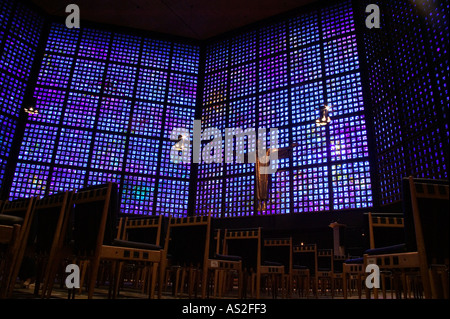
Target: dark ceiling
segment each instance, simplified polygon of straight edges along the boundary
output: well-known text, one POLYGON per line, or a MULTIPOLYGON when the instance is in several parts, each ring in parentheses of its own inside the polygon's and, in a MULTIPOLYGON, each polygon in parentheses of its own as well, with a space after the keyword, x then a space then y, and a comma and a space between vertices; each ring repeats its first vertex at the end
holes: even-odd
POLYGON ((74 3, 79 6, 81 21, 85 20, 93 22, 133 28, 202 40, 242 27, 270 17, 290 11, 318 0, 188 0, 184 1, 176 0, 30 0, 48 14, 59 16, 67 16, 65 9, 68 4, 74 3))

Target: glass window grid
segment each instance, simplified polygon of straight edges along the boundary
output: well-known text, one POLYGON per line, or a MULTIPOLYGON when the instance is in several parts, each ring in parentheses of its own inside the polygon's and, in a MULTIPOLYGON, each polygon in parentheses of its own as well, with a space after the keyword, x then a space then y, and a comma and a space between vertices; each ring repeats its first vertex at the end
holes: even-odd
POLYGON ((3 180, 5 175, 7 160, 0 157, 0 189, 2 186, 3 180))
POLYGON ((262 57, 281 52, 286 50, 287 45, 286 26, 285 22, 280 22, 261 28, 259 32, 260 41, 259 48, 259 57, 262 57))
POLYGON ((9 20, 11 19, 11 17, 13 2, 10 0, 5 0, 0 3, 0 29, 6 28, 9 20))
POLYGON ((208 73, 214 72, 224 68, 228 66, 229 58, 229 42, 230 41, 226 40, 207 46, 206 50, 207 50, 205 66, 205 72, 208 73))
POLYGON ((125 148, 125 136, 121 135, 105 133, 101 132, 97 132, 93 140, 94 144, 93 148, 91 167, 95 169, 117 171, 121 171, 124 158, 125 148))
POLYGON ((159 102, 164 102, 166 94, 166 91, 168 75, 165 71, 150 69, 140 69, 137 81, 137 87, 136 98, 141 99, 154 101, 159 102))
POLYGON ((255 175, 244 175, 242 176, 230 177, 225 180, 225 208, 222 214, 222 217, 233 217, 254 216, 254 199, 255 175))
POLYGON ((407 176, 406 165, 403 148, 400 146, 388 150, 377 155, 377 170, 380 182, 379 181, 380 189, 380 205, 386 205, 401 200, 402 195, 401 190, 402 178, 407 176))
POLYGON ((357 35, 351 34, 350 35, 328 41, 324 42, 324 56, 325 76, 331 76, 336 75, 340 73, 352 71, 359 69, 359 63, 357 51, 356 36, 357 35))
POLYGON ((149 137, 159 138, 162 134, 161 129, 164 107, 162 104, 160 104, 149 102, 136 102, 133 108, 132 114, 133 112, 132 118, 130 118, 131 134, 143 135, 149 137))
MULTIPOLYGON (((315 127, 315 121, 319 115, 319 108, 326 103, 332 106, 331 114, 332 120, 338 119, 342 122, 346 122, 349 115, 360 115, 364 110, 359 70, 359 64, 356 46, 356 39, 351 7, 349 3, 340 7, 341 9, 323 12, 314 11, 287 21, 289 49, 270 53, 271 65, 263 58, 258 57, 255 62, 259 64, 258 82, 257 87, 259 91, 255 94, 250 94, 248 98, 254 98, 260 106, 262 92, 266 90, 273 91, 290 83, 289 91, 291 95, 287 97, 293 107, 287 112, 292 114, 292 121, 288 121, 289 126, 308 125, 315 127), (319 25, 325 21, 341 21, 339 27, 319 30, 319 25), (284 71, 288 62, 291 72, 285 76, 284 71), (294 79, 295 72, 302 74, 304 78, 294 79), (327 32, 328 41, 322 38, 322 32, 327 32), (283 60, 287 61, 279 65, 272 60, 283 60), (324 55, 321 59, 312 53, 322 54, 322 46, 324 55), (264 86, 264 81, 270 81, 274 84, 264 86), (300 52, 303 60, 308 62, 300 63, 300 52), (326 65, 327 69, 322 70, 322 65, 326 65), (285 77, 289 83, 283 83, 285 77), (323 46, 318 42, 323 41, 323 46), (277 81, 277 77, 282 79, 277 81)), ((232 47, 231 66, 222 71, 230 70, 230 77, 235 65, 244 66, 243 62, 255 60, 255 52, 264 40, 259 34, 258 38, 249 36, 248 32, 232 38, 232 47), (244 38, 248 39, 248 57, 244 51, 237 54, 237 44, 244 38)), ((327 128, 320 128, 324 141, 322 149, 327 165, 323 166, 327 175, 331 168, 331 162, 327 157, 327 136, 331 137, 327 128)), ((294 163, 289 159, 279 160, 279 169, 290 169, 291 165, 297 169, 301 169, 305 165, 305 170, 316 164, 302 164, 294 163)), ((234 126, 236 116, 232 106, 236 98, 230 94, 230 101, 228 105, 228 126, 234 126)), ((228 163, 226 167, 227 177, 230 172, 242 175, 249 174, 242 168, 233 171, 228 163)), ((318 211, 336 209, 328 198, 318 211)), ((282 146, 289 146, 289 128, 282 135, 282 146)), ((256 124, 260 127, 264 121, 260 119, 262 112, 258 112, 256 124)), ((205 92, 213 81, 205 77, 205 92)), ((331 185, 328 181, 324 186, 328 195, 331 185)), ((227 92, 223 89, 221 98, 227 99, 227 92)), ((208 102, 204 96, 203 103, 206 108, 208 102)), ((252 113, 248 111, 250 123, 253 117, 252 113)), ((215 100, 208 103, 214 104, 222 103, 215 100)), ((366 153, 357 153, 367 159, 366 153)), ((368 205, 372 204, 371 196, 368 205)), ((297 142, 294 136, 292 141, 297 142)), ((212 84, 218 86, 217 82, 212 84)))
POLYGON ((322 76, 321 55, 320 45, 313 45, 309 47, 303 47, 290 52, 291 71, 290 78, 291 76, 291 84, 294 85, 307 81, 316 80, 322 76))
POLYGON ((62 127, 60 136, 55 157, 55 164, 79 167, 83 167, 86 168, 89 160, 89 155, 93 132, 87 131, 62 127))
POLYGON ((358 162, 352 162, 332 165, 331 169, 333 196, 333 206, 335 210, 362 208, 372 207, 372 196, 369 161, 360 161, 358 162))
POLYGON ((56 143, 55 142, 57 138, 57 127, 47 126, 44 128, 40 125, 27 123, 25 128, 22 146, 19 153, 18 160, 24 160, 37 162, 42 163, 51 163, 54 148, 56 143))
POLYGON ((61 123, 65 126, 70 126, 82 128, 87 129, 92 129, 95 127, 96 119, 96 114, 100 98, 99 96, 83 93, 73 92, 69 92, 68 99, 64 115, 61 123))
POLYGON ((293 199, 292 203, 294 213, 326 211, 330 210, 330 200, 329 187, 328 185, 329 181, 328 166, 315 166, 317 167, 312 167, 293 170, 293 199))
POLYGON ((201 215, 205 216, 210 215, 214 218, 220 218, 222 211, 222 204, 223 192, 222 188, 223 182, 222 180, 205 180, 203 181, 198 181, 197 185, 196 200, 197 206, 196 204, 195 213, 197 215, 201 215))
POLYGON ((4 46, 3 51, 1 55, 0 62, 0 67, 6 71, 22 79, 27 80, 30 75, 32 65, 36 49, 20 40, 8 35, 4 40, 4 46))
POLYGON ((87 185, 87 186, 91 186, 103 184, 110 182, 116 183, 120 188, 121 182, 121 174, 104 171, 96 170, 91 170, 88 172, 87 185))
POLYGON ((135 36, 114 33, 112 39, 111 52, 109 58, 110 61, 117 62, 132 64, 137 64, 139 61, 140 53, 141 37, 135 36))
POLYGON ((134 173, 144 175, 156 175, 157 164, 159 160, 159 140, 155 139, 140 137, 131 136, 129 140, 127 158, 125 168, 125 173, 134 173))
POLYGON ((44 195, 45 193, 49 176, 50 167, 42 165, 36 164, 24 163, 19 161, 15 169, 13 181, 11 187, 10 195, 9 199, 14 200, 20 198, 36 196, 40 197, 44 195))
POLYGON ((322 10, 321 15, 322 30, 324 38, 330 38, 336 36, 341 36, 347 33, 355 31, 355 25, 353 17, 353 12, 350 1, 343 1, 342 3, 326 8, 322 10))
POLYGON ((109 32, 87 28, 84 28, 82 31, 80 44, 78 48, 78 55, 83 57, 100 59, 102 60, 106 60, 108 56, 111 39, 111 33, 109 32))
POLYGON ((234 66, 242 63, 246 63, 255 59, 256 55, 257 35, 256 31, 251 31, 236 36, 232 38, 231 51, 231 65, 234 66))
POLYGON ((223 131, 225 129, 226 117, 226 105, 218 104, 220 105, 215 105, 207 106, 202 109, 202 132, 206 128, 210 127, 212 128, 216 128, 223 131))
POLYGON ((266 59, 260 60, 259 69, 259 92, 285 87, 288 83, 287 55, 288 54, 283 54, 271 57, 266 59))
POLYGON ((82 188, 84 185, 84 181, 86 173, 86 170, 83 170, 71 168, 63 168, 55 166, 51 175, 50 183, 49 188, 49 194, 56 193, 69 190, 76 190, 82 188))
POLYGON ((292 18, 288 21, 289 29, 289 47, 294 48, 305 45, 311 44, 320 40, 321 38, 319 31, 319 22, 318 13, 315 11, 307 14, 303 14, 299 16, 292 18))
POLYGON ((20 110, 25 92, 26 84, 5 73, 0 72, 0 103, 2 107, 1 110, 5 113, 12 116, 17 117, 19 116, 20 110))
POLYGON ((104 131, 122 133, 126 133, 129 128, 129 122, 131 110, 131 101, 129 100, 108 97, 104 97, 100 105, 100 109, 99 113, 97 126, 97 130, 104 131))
POLYGON ((258 211, 258 214, 268 215, 283 214, 290 214, 290 202, 291 198, 290 193, 291 186, 290 180, 290 176, 291 172, 287 170, 278 170, 272 175, 271 186, 268 196, 267 209, 264 211, 258 211))
POLYGON ((231 69, 230 78, 230 99, 240 98, 249 95, 256 93, 256 63, 250 63, 248 64, 241 65, 231 69))
POLYGON ((165 122, 163 134, 162 134, 165 139, 170 139, 170 136, 173 129, 180 128, 184 128, 189 130, 191 137, 192 135, 193 123, 195 116, 195 109, 187 108, 183 106, 173 105, 166 105, 166 111, 164 115, 165 119, 165 122))
POLYGON ((311 82, 291 89, 292 121, 293 124, 300 124, 306 122, 311 122, 316 120, 319 116, 319 108, 325 103, 324 98, 324 91, 322 82, 311 82))
POLYGON ((76 90, 99 94, 102 89, 102 80, 106 67, 106 63, 101 61, 86 60, 82 59, 76 59, 75 65, 72 78, 71 79, 71 89, 76 90))
POLYGON ((363 97, 360 74, 359 72, 332 78, 326 79, 327 103, 332 107, 329 113, 331 117, 335 117, 349 114, 355 112, 359 112, 364 110, 364 104, 363 97))
POLYGON ((185 180, 176 180, 164 179, 160 178, 158 182, 158 186, 156 203, 156 207, 155 211, 156 215, 170 216, 175 218, 182 217, 187 217, 188 202, 189 188, 189 181, 185 180))
POLYGON ((258 124, 260 128, 277 128, 285 126, 289 124, 289 119, 290 115, 289 108, 289 97, 288 90, 282 90, 268 93, 260 96, 259 99, 259 115, 258 124))
POLYGON ((176 141, 167 140, 163 140, 161 146, 160 152, 161 156, 159 160, 160 162, 160 167, 159 172, 160 176, 170 177, 184 179, 189 179, 190 175, 191 164, 192 148, 188 156, 184 156, 180 154, 182 161, 183 162, 177 163, 172 162, 171 157, 171 151, 172 147, 176 144, 176 141))
POLYGON ((200 51, 199 47, 193 45, 177 43, 174 43, 173 50, 171 66, 172 71, 183 72, 194 74, 198 74, 199 63, 200 55, 200 51))
POLYGON ((295 127, 292 128, 293 140, 300 145, 293 149, 293 165, 298 166, 322 165, 328 162, 327 147, 327 127, 323 126, 318 126, 314 123, 295 127))
POLYGON ((77 42, 80 36, 80 29, 74 28, 69 29, 65 25, 57 23, 52 23, 51 25, 49 34, 45 49, 47 52, 51 52, 57 54, 65 54, 74 55, 76 52, 77 42))
POLYGON ((224 164, 222 163, 213 163, 215 162, 210 163, 206 163, 202 161, 203 162, 198 164, 198 174, 197 176, 199 180, 206 179, 208 179, 216 177, 222 177, 224 173, 224 164))
POLYGON ((134 84, 136 77, 137 68, 133 66, 124 65, 118 64, 109 64, 106 73, 106 77, 104 85, 104 93, 117 96, 124 97, 132 98, 134 94, 134 84))
POLYGON ((146 38, 143 41, 143 46, 141 58, 141 67, 148 67, 164 69, 168 69, 170 65, 170 55, 172 44, 166 41, 146 38))
POLYGON ((216 103, 220 103, 224 102, 227 98, 228 86, 228 72, 226 69, 225 71, 221 71, 211 74, 205 76, 205 87, 203 97, 203 101, 204 105, 207 105, 216 103))
POLYGON ((156 184, 156 180, 154 177, 144 176, 134 176, 128 175, 124 177, 124 182, 122 191, 121 210, 129 214, 146 215, 153 215, 154 196, 155 192, 156 184))
POLYGON ((14 35, 16 38, 20 39, 33 47, 36 47, 38 43, 44 23, 44 18, 39 14, 25 4, 19 2, 18 4, 12 18, 10 33, 14 35))
POLYGON ((72 66, 73 61, 72 57, 65 56, 61 56, 45 53, 42 62, 40 71, 38 76, 37 85, 48 86, 63 88, 67 88, 70 80, 70 74, 72 66))
POLYGON ((36 87, 34 94, 36 101, 36 107, 39 112, 38 114, 29 115, 27 119, 31 122, 37 122, 48 123, 58 125, 61 120, 61 116, 64 106, 65 92, 57 90, 52 89, 42 88, 36 87))
POLYGON ((368 158, 369 156, 365 118, 363 115, 356 115, 356 116, 334 119, 330 126, 330 149, 331 161, 346 161, 361 158, 368 158))
POLYGON ((2 129, 0 132, 0 157, 8 158, 9 153, 11 149, 14 135, 16 128, 17 123, 17 119, 14 119, 6 115, 4 115, 0 113, 0 121, 2 129))
POLYGON ((232 101, 229 103, 228 128, 240 128, 244 130, 248 128, 256 128, 256 97, 249 97, 247 98, 232 101))
POLYGON ((197 77, 194 75, 184 74, 171 73, 169 77, 168 96, 168 103, 183 105, 185 107, 194 107, 196 103, 197 77))

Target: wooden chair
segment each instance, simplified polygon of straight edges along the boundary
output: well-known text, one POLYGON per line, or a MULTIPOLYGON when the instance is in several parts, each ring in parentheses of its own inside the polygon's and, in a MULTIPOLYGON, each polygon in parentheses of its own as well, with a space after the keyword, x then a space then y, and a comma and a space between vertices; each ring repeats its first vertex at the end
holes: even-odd
MULTIPOLYGON (((159 246, 137 242, 116 239, 116 226, 117 212, 119 208, 117 184, 110 182, 106 184, 92 186, 78 190, 72 197, 73 213, 72 222, 69 226, 71 243, 71 251, 73 255, 73 262, 81 266, 81 286, 86 276, 87 282, 88 299, 93 298, 101 263, 111 265, 110 281, 108 297, 115 298, 117 294, 114 281, 117 277, 118 263, 122 261, 128 261, 160 264, 163 256, 163 249, 159 246)), ((153 278, 151 285, 149 297, 154 298, 156 278, 153 278)), ((51 286, 46 295, 51 295, 51 286)), ((62 242, 67 242, 66 239, 61 238, 62 242)), ((54 278, 50 278, 51 282, 54 282, 54 278)))
POLYGON ((247 295, 247 290, 251 291, 252 296, 260 297, 261 283, 261 251, 262 247, 261 236, 261 228, 252 228, 250 229, 225 229, 223 233, 223 250, 222 254, 218 254, 208 259, 208 265, 207 270, 220 270, 234 273, 237 278, 238 294, 238 298, 245 298, 247 295))
POLYGON ((308 298, 310 290, 317 298, 318 279, 317 275, 318 273, 317 244, 305 244, 301 243, 301 244, 293 246, 293 280, 295 283, 296 288, 299 295, 300 296, 308 298))
POLYGON ((35 201, 35 196, 28 198, 24 198, 11 201, 7 201, 3 205, 2 211, 0 215, 0 244, 5 247, 2 258, 0 273, 1 278, 0 285, 0 298, 7 298, 11 297, 22 262, 27 244, 33 217, 33 209, 35 201))
POLYGON ((206 294, 207 279, 206 275, 207 269, 207 262, 210 251, 211 231, 211 216, 195 216, 190 217, 177 218, 169 217, 164 249, 165 255, 162 268, 166 277, 164 282, 171 282, 174 296, 177 297, 187 289, 187 294, 189 298, 198 296, 200 286, 202 299, 206 294))
POLYGON ((35 237, 33 241, 33 253, 35 257, 37 266, 37 270, 34 295, 39 295, 39 289, 42 283, 42 290, 41 295, 44 297, 49 286, 49 279, 55 270, 58 250, 60 250, 61 238, 65 236, 65 231, 68 224, 71 211, 70 205, 74 191, 67 191, 46 196, 37 200, 34 206, 34 212, 33 216, 35 224, 35 237))
MULTIPOLYGON (((128 241, 152 244, 161 247, 163 246, 161 239, 164 239, 167 225, 166 219, 163 215, 157 216, 147 216, 137 215, 139 216, 130 215, 119 219, 118 231, 116 239, 122 241, 128 241)), ((116 280, 116 290, 119 291, 119 283, 123 286, 127 280, 135 288, 141 287, 141 293, 150 293, 152 278, 158 278, 158 266, 160 265, 151 263, 152 264, 145 263, 141 264, 136 262, 120 262, 118 274, 121 277, 116 280)))
POLYGON ((342 278, 343 284, 342 283, 343 297, 344 299, 348 299, 349 295, 355 290, 357 291, 358 297, 360 300, 362 297, 362 293, 363 281, 366 275, 363 262, 353 262, 354 259, 347 259, 343 264, 343 274, 342 278))
POLYGON ((262 254, 264 258, 261 267, 261 275, 263 280, 265 276, 271 282, 272 292, 272 297, 276 299, 278 287, 282 288, 282 295, 285 297, 291 294, 292 280, 293 258, 293 250, 292 237, 287 238, 263 238, 263 250, 262 254))
MULTIPOLYGON (((406 241, 406 252, 376 255, 364 255, 364 264, 375 264, 379 266, 380 270, 399 271, 404 274, 411 269, 418 269, 425 299, 435 298, 437 299, 444 298, 448 299, 448 276, 449 258, 448 254, 449 248, 449 188, 448 181, 425 179, 415 179, 411 177, 403 179, 403 204, 406 241)), ((403 282, 406 276, 402 275, 403 282)))
POLYGON ((318 291, 322 291, 323 294, 326 294, 328 290, 332 296, 333 292, 333 282, 334 264, 334 260, 333 249, 317 249, 317 272, 316 274, 318 286, 318 291))
MULTIPOLYGON (((388 252, 403 252, 406 248, 404 241, 404 222, 403 213, 379 213, 375 214, 370 211, 367 215, 369 238, 369 249, 365 250, 363 255, 370 255, 374 256, 388 252)), ((370 291, 365 286, 365 282, 363 281, 366 277, 364 257, 352 257, 345 260, 343 266, 343 286, 342 286, 344 298, 347 298, 348 294, 349 284, 355 285, 360 299, 362 290, 366 291, 366 297, 370 298, 370 291)), ((381 277, 381 286, 384 300, 387 298, 387 290, 386 292, 387 280, 389 279, 392 295, 394 292, 393 285, 394 281, 391 272, 387 270, 383 270, 380 275, 381 277)), ((378 289, 373 287, 373 294, 375 299, 378 299, 378 289)))

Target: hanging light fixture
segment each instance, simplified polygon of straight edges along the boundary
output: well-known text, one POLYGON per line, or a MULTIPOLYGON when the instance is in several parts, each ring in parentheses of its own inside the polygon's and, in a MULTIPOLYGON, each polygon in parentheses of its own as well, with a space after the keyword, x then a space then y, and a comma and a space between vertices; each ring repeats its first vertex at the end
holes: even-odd
POLYGON ((318 119, 316 119, 316 125, 321 126, 327 125, 327 124, 331 123, 331 119, 329 115, 329 111, 331 108, 331 106, 327 105, 322 105, 320 109, 320 115, 318 119))
POLYGON ((38 109, 34 106, 27 106, 29 107, 24 107, 24 111, 29 114, 31 115, 35 115, 39 114, 39 113, 38 109))

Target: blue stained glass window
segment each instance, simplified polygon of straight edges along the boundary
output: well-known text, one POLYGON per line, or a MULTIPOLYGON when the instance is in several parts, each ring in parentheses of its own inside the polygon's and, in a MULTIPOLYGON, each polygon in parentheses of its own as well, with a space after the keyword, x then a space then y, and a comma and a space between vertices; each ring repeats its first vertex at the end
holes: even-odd
POLYGON ((29 121, 37 122, 41 122, 55 124, 59 124, 61 120, 61 116, 64 104, 65 92, 57 90, 40 88, 39 87, 35 89, 34 95, 36 99, 36 107, 40 113, 27 117, 29 121))
POLYGON ((102 80, 105 69, 106 64, 103 62, 87 60, 78 59, 76 62, 72 79, 71 88, 75 90, 79 90, 94 93, 99 93, 102 89, 102 80))
POLYGON ((36 196, 40 197, 44 195, 47 187, 47 181, 49 177, 49 173, 50 167, 37 164, 33 164, 18 162, 16 168, 10 192, 10 200, 31 196, 36 196))
POLYGON ((112 98, 104 98, 101 103, 97 127, 97 129, 102 130, 113 132, 127 132, 129 127, 129 122, 131 107, 131 101, 122 99, 112 98))
POLYGON ((222 188, 223 180, 206 180, 204 181, 199 181, 197 184, 197 192, 196 196, 197 200, 196 211, 196 215, 210 215, 213 217, 220 217, 221 212, 222 208, 222 201, 223 193, 222 188))
POLYGON ((21 149, 18 156, 19 160, 25 160, 38 162, 43 163, 50 163, 51 161, 53 151, 55 144, 57 132, 57 127, 48 126, 44 127, 38 124, 33 124, 27 123, 25 129, 22 145, 21 149))
POLYGON ((372 207, 372 196, 370 172, 369 161, 361 161, 359 162, 352 162, 332 165, 331 170, 333 193, 333 208, 337 210, 343 209, 360 208, 372 207))
POLYGON ((69 29, 63 24, 56 23, 52 23, 50 29, 49 37, 48 38, 45 49, 46 51, 51 52, 58 54, 75 54, 77 46, 77 42, 80 35, 80 29, 74 28, 69 29))
POLYGON ((122 198, 121 209, 123 213, 146 215, 152 215, 153 210, 154 196, 156 186, 156 182, 155 178, 151 177, 135 176, 125 176, 123 189, 122 192, 122 198))
POLYGON ((250 216, 254 215, 254 197, 255 179, 254 175, 232 177, 225 179, 225 209, 222 217, 235 217, 250 216))
POLYGON ((55 167, 51 177, 49 188, 49 192, 50 194, 68 190, 76 190, 82 188, 84 185, 84 179, 87 171, 78 169, 66 168, 55 167))
POLYGON ((92 132, 74 129, 63 128, 61 130, 61 134, 58 145, 55 160, 56 164, 81 167, 87 167, 88 162, 89 158, 89 153, 91 145, 92 136, 92 132))
POLYGON ((0 71, 0 103, 2 107, 2 111, 12 116, 18 116, 20 112, 20 108, 22 104, 23 99, 26 85, 22 82, 0 71))
POLYGON ((156 208, 156 214, 158 215, 171 216, 176 218, 179 217, 186 217, 187 215, 188 202, 189 188, 189 181, 185 180, 181 180, 159 179, 158 187, 157 191, 156 208))
POLYGON ((166 93, 165 94, 165 89, 167 85, 168 73, 163 71, 150 69, 141 69, 139 72, 136 97, 140 99, 149 100, 159 102, 164 102, 166 93))
POLYGON ((330 199, 328 181, 329 183, 329 177, 328 168, 325 166, 318 166, 293 170, 293 212, 298 213, 330 210, 330 199))
POLYGON ((126 162, 125 171, 129 173, 135 173, 147 175, 156 175, 156 170, 157 164, 160 159, 159 144, 159 140, 140 137, 130 137, 128 148, 127 160, 126 162))
POLYGON ((68 99, 67 104, 63 118, 63 125, 80 127, 81 128, 94 128, 95 124, 96 112, 99 102, 100 98, 98 96, 82 93, 78 93, 70 92, 68 99))
POLYGON ((92 159, 92 168, 97 169, 118 171, 122 171, 122 164, 124 159, 125 145, 125 136, 103 133, 100 132, 95 135, 94 141, 94 145, 92 159))

